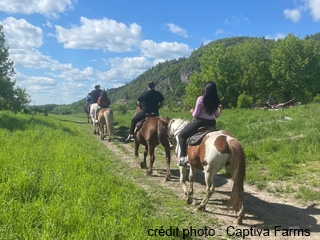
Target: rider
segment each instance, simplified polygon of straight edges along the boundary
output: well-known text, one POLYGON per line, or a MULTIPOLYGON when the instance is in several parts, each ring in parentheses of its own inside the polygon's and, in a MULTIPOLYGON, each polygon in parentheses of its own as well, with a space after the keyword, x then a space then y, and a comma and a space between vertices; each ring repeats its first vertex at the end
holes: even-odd
POLYGON ((155 83, 151 81, 147 83, 147 90, 145 91, 139 96, 137 103, 140 107, 142 103, 142 109, 131 121, 131 125, 129 133, 129 135, 126 140, 127 141, 134 140, 134 131, 136 124, 140 121, 144 119, 147 113, 155 113, 156 116, 160 116, 158 110, 162 107, 164 106, 164 98, 162 94, 154 89, 155 87, 155 83))
POLYGON ((105 90, 102 90, 100 94, 100 97, 99 97, 97 102, 98 106, 96 113, 96 116, 98 116, 98 112, 103 108, 108 108, 111 103, 110 99, 108 98, 107 93, 105 90))
POLYGON ((217 93, 216 84, 210 81, 204 87, 202 96, 199 96, 196 103, 195 108, 190 110, 190 112, 195 119, 187 125, 180 133, 178 137, 181 151, 180 158, 179 166, 184 166, 188 162, 187 151, 187 145, 186 140, 191 136, 195 134, 198 128, 206 126, 216 126, 216 120, 214 119, 219 117, 223 106, 219 104, 219 98, 217 93))
POLYGON ((91 93, 88 93, 87 97, 86 98, 87 104, 90 104, 91 102, 91 93))
POLYGON ((96 103, 97 103, 97 102, 102 90, 100 89, 100 85, 95 85, 95 91, 94 89, 91 93, 91 104, 96 103))

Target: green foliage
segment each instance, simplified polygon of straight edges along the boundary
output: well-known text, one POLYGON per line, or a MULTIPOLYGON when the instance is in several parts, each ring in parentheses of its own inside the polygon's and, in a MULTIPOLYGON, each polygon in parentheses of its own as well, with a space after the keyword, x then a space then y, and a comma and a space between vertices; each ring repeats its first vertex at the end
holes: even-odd
POLYGON ((118 103, 113 106, 115 110, 119 112, 119 114, 123 115, 127 113, 129 109, 127 104, 125 103, 118 103))
POLYGON ((30 96, 26 92, 26 90, 18 87, 15 88, 15 81, 11 81, 11 77, 14 75, 13 61, 9 59, 8 47, 5 47, 5 38, 4 34, 2 30, 4 28, 0 24, 0 110, 10 109, 9 110, 19 111, 24 108, 26 104, 30 102, 30 96))
POLYGON ((206 82, 213 81, 217 84, 218 92, 222 104, 227 107, 236 107, 239 95, 244 94, 252 98, 253 103, 261 103, 267 101, 270 95, 274 98, 276 102, 285 102, 293 98, 297 101, 305 103, 311 102, 316 95, 320 92, 320 83, 317 78, 320 74, 320 42, 313 39, 304 40, 290 34, 285 38, 277 41, 260 38, 245 38, 240 41, 222 42, 217 41, 207 47, 203 52, 199 60, 200 64, 200 71, 193 73, 190 78, 190 83, 186 88, 185 104, 189 106, 193 106, 197 98, 201 93, 202 88, 206 82))
POLYGON ((253 102, 253 98, 251 96, 247 96, 247 95, 243 93, 239 95, 238 98, 237 104, 237 108, 250 108, 252 106, 253 102))
POLYGON ((320 94, 318 94, 313 98, 313 102, 320 103, 320 94))

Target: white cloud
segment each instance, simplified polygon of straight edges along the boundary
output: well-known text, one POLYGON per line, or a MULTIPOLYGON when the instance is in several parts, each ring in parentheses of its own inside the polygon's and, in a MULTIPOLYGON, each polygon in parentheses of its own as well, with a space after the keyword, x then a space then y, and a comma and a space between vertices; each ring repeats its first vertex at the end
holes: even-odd
POLYGON ((125 85, 124 83, 118 83, 113 85, 114 88, 118 88, 125 85))
POLYGON ((54 28, 53 27, 52 23, 48 20, 46 22, 46 26, 50 28, 54 28))
POLYGON ((234 25, 238 25, 244 23, 242 22, 249 23, 251 22, 250 19, 241 15, 239 16, 232 16, 229 18, 225 18, 224 23, 230 25, 230 24, 234 25))
POLYGON ((50 56, 46 56, 40 53, 38 50, 32 48, 30 49, 9 49, 10 58, 14 61, 15 67, 20 66, 27 68, 40 69, 50 69, 54 71, 58 70, 62 70, 71 69, 73 65, 69 64, 62 64, 56 60, 52 59, 50 56))
POLYGON ((0 3, 0 11, 3 11, 9 13, 13 13, 32 14, 36 13, 43 14, 47 16, 56 17, 58 16, 57 13, 61 13, 71 9, 73 9, 72 1, 70 0, 53 0, 55 1, 49 0, 1 0, 0 3))
POLYGON ((264 37, 267 39, 272 39, 277 40, 282 39, 286 37, 286 35, 281 33, 276 33, 275 36, 268 35, 264 37))
POLYGON ((27 76, 18 72, 15 77, 16 81, 17 79, 17 84, 19 87, 26 88, 27 92, 33 95, 35 94, 39 94, 39 95, 43 94, 47 94, 53 91, 55 91, 56 87, 56 82, 54 79, 46 77, 31 76, 27 76))
POLYGON ((224 30, 220 28, 221 29, 216 30, 215 34, 216 36, 224 33, 224 30))
POLYGON ((141 27, 135 23, 128 26, 122 23, 119 23, 114 20, 104 18, 101 20, 95 19, 91 20, 84 17, 80 18, 81 26, 75 26, 69 29, 64 28, 56 25, 57 37, 58 42, 63 43, 65 48, 80 49, 98 49, 102 48, 105 52, 107 50, 113 52, 121 52, 132 51, 134 47, 138 44, 142 36, 141 27))
POLYGON ((97 78, 100 80, 105 81, 122 83, 130 81, 134 78, 141 74, 148 69, 154 65, 149 60, 144 57, 134 57, 132 58, 114 58, 107 61, 110 66, 110 70, 105 72, 97 72, 97 78))
POLYGON ((169 27, 169 31, 180 36, 185 37, 183 38, 188 38, 187 30, 184 29, 172 23, 168 23, 167 26, 169 27))
POLYGON ((12 17, 9 17, 5 19, 0 23, 3 25, 3 30, 5 34, 6 41, 10 48, 18 48, 23 49, 33 47, 39 47, 43 44, 42 37, 42 33, 43 35, 41 28, 38 27, 31 24, 24 19, 22 19, 18 20, 12 17))
POLYGON ((312 17, 313 15, 313 20, 318 22, 319 20, 320 22, 320 0, 306 0, 309 8, 310 8, 311 12, 312 17))
POLYGON ((204 46, 210 43, 211 42, 213 41, 208 39, 206 40, 204 40, 202 44, 204 45, 202 46, 204 46))
POLYGON ((58 75, 54 75, 58 78, 60 78, 71 82, 86 81, 90 81, 94 80, 95 76, 95 72, 93 68, 91 67, 87 67, 82 70, 75 68, 68 70, 66 70, 62 71, 62 73, 58 75))
POLYGON ((291 21, 295 23, 299 21, 301 17, 301 15, 300 10, 296 9, 291 9, 293 10, 287 9, 285 9, 283 13, 284 13, 286 19, 289 19, 287 18, 291 19, 291 21))
POLYGON ((190 56, 191 51, 188 45, 183 43, 171 42, 163 42, 158 44, 154 42, 151 40, 145 40, 141 42, 141 51, 144 56, 150 58, 163 59, 167 60, 172 59, 176 59, 180 57, 190 56))

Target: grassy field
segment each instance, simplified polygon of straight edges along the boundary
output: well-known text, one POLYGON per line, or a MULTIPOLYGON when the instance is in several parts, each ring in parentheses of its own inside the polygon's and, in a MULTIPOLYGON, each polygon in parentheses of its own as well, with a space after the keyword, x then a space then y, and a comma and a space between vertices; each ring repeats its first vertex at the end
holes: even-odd
MULTIPOLYGON (((318 180, 320 176, 320 104, 310 104, 296 107, 283 109, 283 111, 272 111, 257 109, 227 109, 223 110, 221 116, 217 121, 217 127, 228 131, 241 142, 245 149, 247 164, 247 174, 246 181, 250 184, 255 184, 259 188, 274 192, 285 192, 292 193, 298 198, 305 200, 320 200, 320 184, 318 180)), ((114 115, 118 129, 118 134, 124 138, 127 136, 129 124, 134 112, 132 111, 124 115, 119 115, 116 111, 114 115)), ((186 111, 179 112, 174 110, 165 109, 160 111, 160 115, 172 118, 180 118, 192 120, 191 114, 186 111)))
MULTIPOLYGON (((167 229, 171 226, 188 227, 201 227, 201 215, 193 214, 183 210, 183 202, 170 192, 156 187, 153 192, 147 192, 141 188, 137 182, 132 180, 144 177, 142 172, 138 169, 129 169, 106 148, 101 142, 94 139, 88 132, 92 126, 65 121, 59 121, 60 116, 47 117, 16 114, 9 112, 0 112, 0 239, 148 239, 147 229, 167 229)), ((81 121, 82 115, 70 117, 71 121, 81 121)), ((161 236, 159 239, 172 239, 161 236)), ((149 237, 155 240, 159 237, 149 237)))
MULTIPOLYGON (((203 215, 184 211, 185 202, 172 193, 157 186, 151 192, 147 192, 140 187, 145 179, 140 169, 130 169, 108 150, 103 144, 92 137, 92 126, 74 122, 87 122, 85 113, 65 116, 51 115, 47 117, 38 115, 34 116, 1 111, 0 119, 0 239, 146 239, 148 229, 165 228, 172 226, 186 227, 192 226, 198 228, 203 227, 203 215)), ((272 192, 293 194, 297 198, 309 201, 320 201, 320 185, 318 180, 320 176, 320 130, 320 111, 319 104, 311 104, 278 111, 225 109, 217 122, 218 128, 227 130, 241 142, 244 147, 247 158, 247 182, 272 192)), ((128 135, 129 122, 135 112, 131 111, 124 115, 114 113, 117 135, 124 139, 128 135)), ((187 111, 181 112, 165 109, 159 114, 172 118, 192 118, 187 111)), ((212 219, 211 226, 216 224, 212 219)), ((162 236, 158 239, 167 239, 162 236)))

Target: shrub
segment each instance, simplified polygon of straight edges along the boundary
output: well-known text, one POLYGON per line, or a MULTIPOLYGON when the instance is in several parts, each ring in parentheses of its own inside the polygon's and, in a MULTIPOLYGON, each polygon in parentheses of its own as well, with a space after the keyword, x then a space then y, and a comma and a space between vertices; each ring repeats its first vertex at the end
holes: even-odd
POLYGON ((238 96, 237 104, 237 108, 249 108, 253 103, 253 99, 252 97, 247 95, 243 93, 242 94, 238 96))

